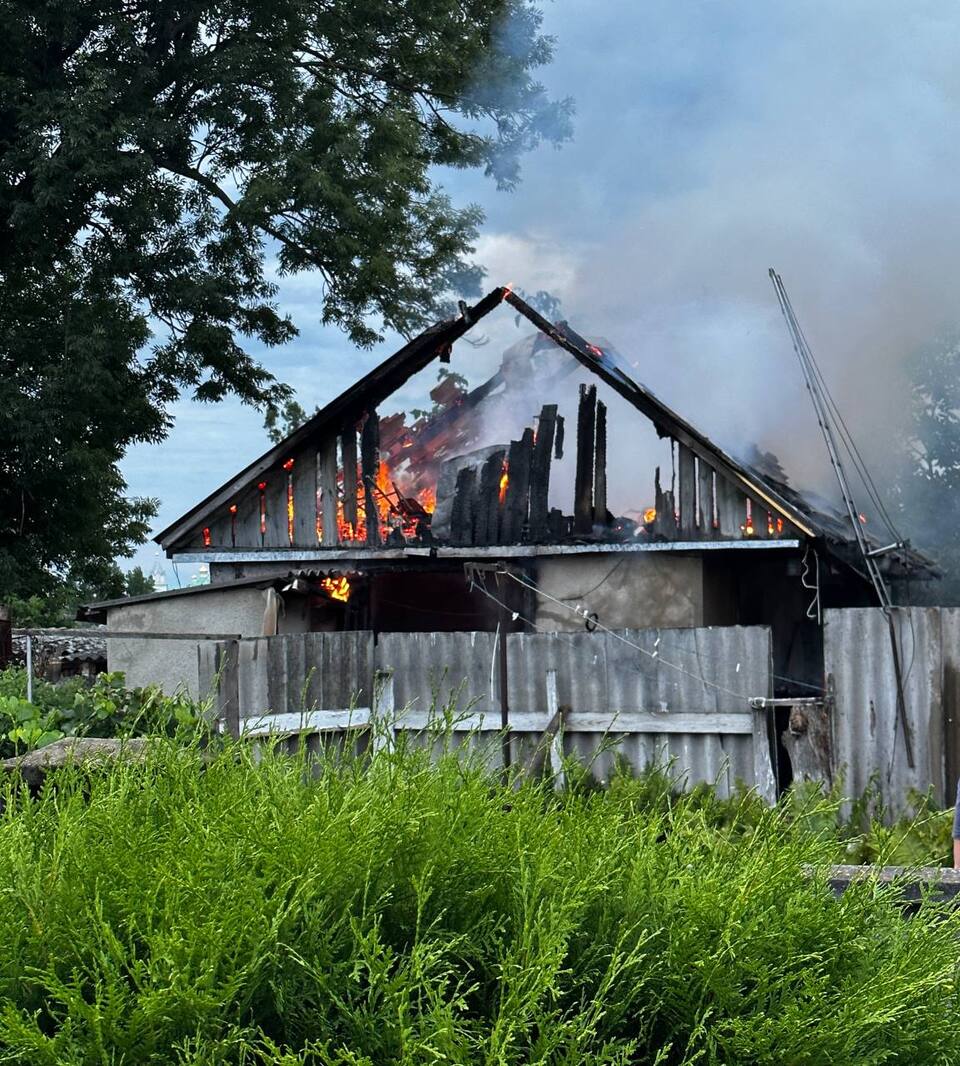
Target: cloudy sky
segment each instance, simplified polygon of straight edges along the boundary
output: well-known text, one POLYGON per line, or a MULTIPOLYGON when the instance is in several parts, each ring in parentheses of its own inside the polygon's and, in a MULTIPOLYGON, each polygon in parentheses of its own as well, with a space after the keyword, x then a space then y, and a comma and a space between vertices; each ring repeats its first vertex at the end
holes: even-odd
MULTIPOLYGON (((561 149, 543 148, 526 159, 521 189, 500 194, 480 175, 456 175, 447 185, 456 200, 479 202, 488 215, 476 256, 488 268, 490 285, 512 282, 527 290, 548 289, 561 300, 565 317, 582 333, 610 340, 636 367, 636 377, 734 451, 752 440, 779 453, 795 484, 825 484, 822 448, 766 272, 773 265, 781 273, 826 376, 863 447, 878 465, 902 401, 903 356, 957 317, 955 291, 960 255, 960 10, 941 3, 847 0, 842 4, 801 0, 785 4, 708 0, 558 0, 545 5, 546 27, 557 39, 555 62, 541 77, 554 95, 572 95, 576 101, 575 138, 561 149)), ((159 530, 262 451, 267 445, 260 415, 233 402, 207 407, 184 402, 176 407, 176 428, 164 444, 134 448, 123 465, 131 494, 160 497, 159 530)), ((305 408, 324 403, 394 349, 394 342, 360 354, 318 322, 318 286, 310 276, 284 280, 281 301, 300 327, 300 337, 282 350, 263 353, 270 370, 294 387, 305 408)), ((473 383, 485 378, 501 346, 520 336, 504 312, 486 349, 458 348, 454 361, 473 383)), ((153 568, 156 546, 149 545, 132 561, 153 568)))

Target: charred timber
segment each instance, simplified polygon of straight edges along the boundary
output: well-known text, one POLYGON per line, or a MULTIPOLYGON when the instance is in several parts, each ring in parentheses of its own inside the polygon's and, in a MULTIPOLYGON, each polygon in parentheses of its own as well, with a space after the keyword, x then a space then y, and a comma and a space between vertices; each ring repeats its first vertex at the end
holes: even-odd
POLYGON ((482 466, 474 516, 474 527, 473 544, 479 546, 489 546, 497 543, 499 538, 500 484, 506 451, 498 450, 489 456, 482 466))
POLYGON ((593 520, 594 526, 608 526, 606 461, 607 447, 606 420, 606 406, 599 400, 596 406, 595 449, 594 456, 593 495, 593 520))
POLYGON ((473 545, 474 515, 477 491, 477 483, 476 470, 470 466, 458 472, 451 516, 451 540, 454 545, 464 547, 473 545))
POLYGON ((541 410, 531 464, 529 496, 529 539, 535 543, 546 540, 549 532, 548 526, 550 469, 554 445, 557 414, 557 404, 543 405, 541 410))
POLYGON ((343 473, 343 519, 355 533, 358 523, 357 466, 358 459, 357 452, 357 436, 355 426, 351 424, 341 434, 341 450, 343 473))
POLYGON ((379 458, 379 421, 375 410, 371 408, 368 412, 361 431, 361 466, 365 505, 366 544, 371 547, 380 546, 379 514, 376 503, 376 477, 379 458))
POLYGON ((596 423, 596 385, 581 385, 578 413, 576 470, 574 500, 574 532, 581 535, 593 533, 593 491, 596 423))
POLYGON ((528 428, 524 432, 520 440, 511 442, 507 458, 507 486, 504 502, 501 529, 501 543, 510 544, 520 543, 523 539, 526 529, 531 469, 534 446, 534 439, 532 430, 528 428))

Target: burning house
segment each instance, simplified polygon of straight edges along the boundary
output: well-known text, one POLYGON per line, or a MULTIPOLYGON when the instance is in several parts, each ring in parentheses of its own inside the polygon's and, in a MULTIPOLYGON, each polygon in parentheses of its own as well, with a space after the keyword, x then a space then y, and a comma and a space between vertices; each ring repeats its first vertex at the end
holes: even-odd
MULTIPOLYGON (((823 679, 819 613, 828 606, 860 606, 874 602, 848 520, 794 492, 770 456, 749 464, 725 452, 635 380, 627 363, 609 346, 589 342, 565 323, 551 324, 508 288, 498 288, 456 317, 423 332, 167 528, 156 538, 172 560, 210 565, 210 587, 89 606, 84 616, 127 631, 172 629, 240 634, 365 629, 377 632, 515 629, 570 630, 596 625, 631 628, 769 625, 773 631, 775 671, 785 696, 823 679), (455 343, 504 303, 535 327, 534 334, 508 351, 493 377, 473 389, 448 369, 455 343), (393 394, 436 361, 441 368, 430 411, 409 414, 393 410, 393 394)), ((886 578, 930 575, 926 559, 898 545, 880 557, 886 578)), ((111 641, 111 667, 137 671, 138 656, 111 641)))

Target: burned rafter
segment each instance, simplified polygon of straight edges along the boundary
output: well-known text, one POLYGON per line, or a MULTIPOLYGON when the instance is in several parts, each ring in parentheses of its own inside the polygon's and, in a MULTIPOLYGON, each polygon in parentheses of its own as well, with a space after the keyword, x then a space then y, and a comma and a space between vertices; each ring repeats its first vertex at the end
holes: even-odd
POLYGON ((554 443, 557 414, 557 404, 548 404, 543 406, 538 420, 536 437, 531 464, 529 500, 529 539, 536 544, 547 539, 548 530, 550 470, 554 443))

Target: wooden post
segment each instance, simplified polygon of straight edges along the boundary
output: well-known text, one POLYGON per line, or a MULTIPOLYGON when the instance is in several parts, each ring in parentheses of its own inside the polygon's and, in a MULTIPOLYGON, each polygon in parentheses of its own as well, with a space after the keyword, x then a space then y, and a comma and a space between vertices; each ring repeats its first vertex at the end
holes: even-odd
POLYGON ((606 435, 606 405, 601 401, 597 401, 596 408, 595 447, 594 462, 593 487, 593 524, 597 526, 607 526, 607 492, 606 459, 607 442, 606 435))
POLYGON ((511 763, 511 746, 509 712, 508 683, 507 629, 510 620, 510 612, 506 606, 505 591, 504 587, 506 583, 502 575, 498 573, 496 579, 499 600, 501 604, 498 640, 499 664, 499 677, 502 747, 502 759, 504 779, 506 781, 511 763))
POLYGON ((239 641, 232 640, 218 644, 215 663, 217 681, 216 704, 216 720, 223 723, 224 732, 235 738, 240 736, 239 675, 239 641))
POLYGON ((532 542, 541 542, 548 537, 549 487, 550 473, 557 416, 557 405, 551 404, 542 406, 531 464, 529 514, 530 533, 529 538, 532 542))
POLYGON ((696 536, 697 528, 697 511, 696 504, 697 478, 695 458, 694 453, 683 444, 678 444, 679 507, 680 515, 680 528, 684 539, 691 539, 696 536))
POLYGON ((555 428, 554 458, 560 461, 563 457, 565 425, 564 417, 558 414, 556 417, 555 428))
MULTIPOLYGON (((563 736, 564 714, 565 708, 559 704, 556 670, 548 670, 546 677, 547 705, 551 723, 556 723, 549 740, 550 746, 550 759, 555 791, 562 791, 565 786, 565 772, 563 768, 563 736)), ((548 735, 551 727, 548 725, 548 735)))
POLYGON ((662 489, 660 478, 660 470, 659 465, 655 471, 655 507, 656 515, 654 523, 654 534, 670 541, 676 539, 677 533, 677 526, 675 514, 675 503, 673 491, 662 489))
POLYGON ((321 496, 322 520, 322 542, 324 546, 335 546, 339 540, 337 522, 337 436, 331 436, 321 443, 318 457, 319 477, 321 496))
POLYGON ((450 540, 454 546, 469 546, 473 545, 474 518, 477 490, 476 468, 466 467, 458 471, 451 513, 450 540))
POLYGON ((499 492, 505 454, 505 450, 498 450, 490 455, 482 466, 474 516, 474 533, 473 544, 478 545, 491 545, 497 542, 499 530, 499 492))
POLYGON ((715 512, 714 500, 713 469, 702 460, 698 458, 699 506, 699 529, 701 538, 706 539, 715 536, 714 520, 715 512))
POLYGON ((294 544, 299 547, 315 548, 317 544, 317 455, 313 450, 309 450, 296 457, 293 468, 294 536, 294 544))
POLYGON ((508 455, 508 482, 503 511, 500 542, 506 544, 519 543, 522 539, 527 516, 531 468, 534 445, 533 430, 526 428, 520 441, 512 441, 508 455))
POLYGON ((743 535, 743 526, 746 519, 746 497, 740 490, 724 477, 718 474, 716 481, 716 504, 720 535, 725 539, 740 539, 743 535))
POLYGON ((380 546, 379 512, 376 505, 375 486, 379 463, 379 419, 375 409, 369 409, 361 433, 361 467, 364 490, 366 530, 366 542, 368 546, 376 547, 380 546))
POLYGON ((581 385, 578 413, 576 469, 575 484, 574 511, 574 532, 578 534, 590 534, 593 528, 593 492, 594 458, 596 419, 596 385, 581 385))
POLYGON ((355 427, 352 423, 341 433, 341 455, 343 471, 343 516, 345 523, 349 524, 354 533, 358 523, 358 497, 357 493, 358 469, 357 436, 355 427))
POLYGON ((374 676, 374 715, 371 723, 373 752, 392 751, 395 744, 395 710, 394 673, 392 669, 376 670, 374 676))
POLYGON ((281 469, 273 473, 268 478, 266 492, 266 527, 263 542, 266 547, 290 547, 288 512, 288 471, 281 469))

